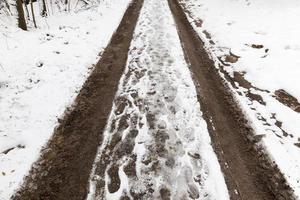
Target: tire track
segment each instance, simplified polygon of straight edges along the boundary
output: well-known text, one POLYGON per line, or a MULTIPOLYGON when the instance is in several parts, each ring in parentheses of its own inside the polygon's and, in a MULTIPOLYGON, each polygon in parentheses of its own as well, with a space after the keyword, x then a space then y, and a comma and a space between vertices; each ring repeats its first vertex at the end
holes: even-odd
POLYGON ((206 124, 201 115, 200 109, 191 75, 185 60, 173 19, 166 0, 146 0, 142 9, 129 53, 129 57, 125 73, 121 79, 118 92, 114 101, 113 107, 104 136, 104 141, 99 150, 95 163, 94 171, 91 176, 91 185, 89 199, 186 199, 227 199, 228 197, 226 185, 215 155, 211 146, 206 124))
POLYGON ((190 63, 190 67, 193 74, 194 81, 198 88, 198 98, 204 113, 204 117, 208 124, 208 128, 214 144, 214 148, 218 156, 229 190, 231 199, 243 199, 247 200, 258 199, 270 200, 277 199, 294 199, 291 190, 286 183, 282 175, 277 168, 272 165, 262 150, 256 150, 255 138, 253 139, 252 130, 247 123, 242 112, 239 108, 226 84, 214 66, 214 62, 209 57, 200 38, 198 37, 189 23, 184 13, 177 0, 168 0, 172 12, 177 25, 178 33, 180 37, 183 48, 185 52, 186 60, 190 63))
POLYGON ((64 118, 56 129, 52 138, 48 143, 46 148, 42 152, 40 159, 35 164, 29 174, 26 178, 24 184, 12 198, 16 200, 48 200, 66 200, 64 199, 80 200, 85 199, 88 191, 88 182, 94 159, 99 145, 102 141, 102 133, 111 110, 113 99, 117 90, 119 80, 126 64, 127 54, 137 20, 143 1, 141 0, 133 0, 129 6, 119 26, 92 73, 81 90, 74 104, 74 108, 67 110, 64 118))

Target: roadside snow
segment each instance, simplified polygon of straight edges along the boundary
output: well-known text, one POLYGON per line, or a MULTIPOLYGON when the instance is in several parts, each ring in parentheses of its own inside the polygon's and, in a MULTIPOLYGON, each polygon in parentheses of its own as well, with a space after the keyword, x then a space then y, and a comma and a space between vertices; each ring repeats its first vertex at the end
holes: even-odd
POLYGON ((91 175, 89 199, 119 199, 127 197, 137 197, 141 199, 158 199, 170 197, 172 199, 194 199, 225 200, 230 198, 227 189, 216 155, 213 150, 206 123, 202 116, 197 98, 196 90, 187 64, 185 61, 183 52, 171 12, 168 6, 167 0, 145 0, 134 35, 125 72, 121 79, 118 92, 116 96, 111 114, 104 135, 104 140, 100 148, 95 162, 94 171, 91 175), (117 173, 112 174, 112 169, 117 169, 117 173), (118 187, 116 192, 111 185, 118 187), (119 184, 115 180, 120 180, 119 184))
POLYGON ((242 87, 235 90, 241 94, 236 96, 250 120, 255 130, 258 135, 263 135, 262 144, 266 149, 285 175, 288 182, 295 191, 295 193, 300 199, 300 113, 295 111, 293 107, 286 106, 278 101, 274 96, 276 90, 282 89, 300 101, 300 89, 299 85, 300 67, 300 28, 297 20, 300 19, 300 2, 296 0, 287 1, 281 0, 272 1, 272 0, 259 1, 239 0, 180 0, 182 6, 186 11, 188 17, 196 32, 200 35, 217 66, 220 64, 219 59, 231 53, 240 57, 236 63, 226 63, 225 70, 233 76, 234 72, 239 72, 244 74, 244 78, 254 86, 248 90, 242 87), (254 94, 260 95, 266 105, 257 101, 249 99, 246 95, 249 91, 254 94))
POLYGON ((93 64, 99 59, 98 53, 104 49, 118 25, 128 5, 131 0, 103 0, 99 7, 75 13, 57 14, 46 19, 38 18, 37 22, 40 28, 26 32, 16 28, 13 20, 8 24, 9 19, 0 21, 0 199, 8 199, 22 182, 23 177, 27 174, 33 162, 37 160, 40 150, 50 137, 57 122, 57 118, 62 115, 66 107, 71 105, 82 85, 92 69, 93 64))

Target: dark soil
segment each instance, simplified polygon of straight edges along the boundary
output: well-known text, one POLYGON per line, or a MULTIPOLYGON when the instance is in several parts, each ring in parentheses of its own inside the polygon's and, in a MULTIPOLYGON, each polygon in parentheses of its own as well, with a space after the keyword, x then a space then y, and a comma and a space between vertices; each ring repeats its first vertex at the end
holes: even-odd
POLYGON ((187 19, 183 10, 177 0, 169 0, 169 4, 177 25, 178 32, 185 52, 186 59, 190 65, 191 70, 193 74, 193 78, 198 90, 198 99, 200 102, 204 117, 208 124, 208 128, 213 142, 214 148, 217 154, 224 174, 231 198, 232 199, 254 200, 262 199, 266 200, 281 199, 293 199, 292 192, 285 182, 285 180, 277 168, 269 160, 266 154, 256 147, 254 134, 245 119, 242 112, 238 107, 231 93, 223 79, 220 77, 219 72, 214 66, 214 62, 210 59, 204 48, 204 44, 195 32, 187 19))
POLYGON ((300 113, 300 104, 297 99, 284 90, 282 89, 278 90, 276 90, 275 93, 275 97, 278 101, 287 106, 296 112, 300 113))
POLYGON ((56 129, 52 138, 42 152, 41 158, 34 165, 28 177, 26 177, 24 184, 12 199, 19 200, 61 200, 65 199, 74 200, 81 200, 86 198, 88 190, 89 178, 92 167, 98 147, 102 140, 102 133, 112 106, 113 99, 118 88, 119 80, 127 61, 127 54, 142 4, 143 0, 134 0, 127 10, 116 32, 113 36, 110 43, 105 50, 100 61, 97 64, 94 70, 84 85, 75 101, 74 108, 70 111, 66 111, 64 119, 60 120, 60 124, 56 129))

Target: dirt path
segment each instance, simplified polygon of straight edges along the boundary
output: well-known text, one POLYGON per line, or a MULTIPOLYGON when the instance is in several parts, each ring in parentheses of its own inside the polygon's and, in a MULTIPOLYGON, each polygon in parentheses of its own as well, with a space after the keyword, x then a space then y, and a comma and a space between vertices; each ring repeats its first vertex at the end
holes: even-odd
POLYGON ((202 111, 204 112, 204 117, 208 124, 209 131, 214 143, 214 148, 218 156, 224 175, 225 173, 226 183, 230 193, 231 199, 292 199, 290 188, 286 185, 283 176, 275 167, 270 165, 269 161, 265 157, 264 153, 254 149, 255 144, 253 140, 248 140, 253 136, 251 128, 247 124, 242 112, 238 107, 220 75, 214 66, 214 64, 205 51, 203 43, 193 30, 177 0, 168 0, 177 25, 179 35, 185 52, 186 58, 189 62, 194 76, 194 81, 198 88, 198 98, 200 102, 202 111))
POLYGON ((264 156, 252 148, 255 144, 246 139, 252 134, 242 115, 204 49, 201 40, 197 37, 176 0, 148 0, 143 4, 143 0, 134 0, 128 9, 119 27, 92 74, 86 82, 76 100, 76 105, 66 115, 40 158, 25 181, 24 185, 13 198, 22 200, 47 199, 110 199, 228 199, 227 187, 231 199, 255 200, 292 199, 281 175, 265 161, 264 156), (213 138, 213 146, 219 161, 213 151, 209 135, 213 138), (192 78, 188 67, 187 60, 193 73, 192 78), (221 169, 225 176, 224 180, 221 169))
POLYGON ((127 10, 116 32, 113 36, 110 43, 105 50, 101 59, 84 85, 80 93, 75 102, 74 109, 68 112, 55 132, 53 137, 46 148, 42 153, 42 155, 31 171, 31 175, 26 178, 24 185, 13 198, 23 200, 63 200, 67 199, 74 200, 80 200, 85 199, 88 191, 88 181, 98 146, 102 140, 102 133, 111 110, 113 99, 117 90, 119 80, 126 64, 127 54, 134 29, 143 1, 141 0, 134 0, 127 10))
POLYGON ((121 79, 119 88, 104 136, 104 140, 97 156, 95 167, 92 177, 90 199, 143 199, 147 200, 158 199, 227 199, 228 195, 226 186, 216 156, 213 152, 205 122, 201 115, 196 90, 186 63, 172 15, 167 1, 155 0, 147 0, 144 4, 138 21, 133 40, 131 44, 126 72, 121 79))

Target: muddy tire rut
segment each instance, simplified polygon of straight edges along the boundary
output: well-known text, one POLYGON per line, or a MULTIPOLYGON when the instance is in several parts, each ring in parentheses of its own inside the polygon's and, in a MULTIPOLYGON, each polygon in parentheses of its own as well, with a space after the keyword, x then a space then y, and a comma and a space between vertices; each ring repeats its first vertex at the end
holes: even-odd
POLYGON ((66 113, 60 124, 56 129, 52 138, 42 152, 41 158, 34 165, 28 177, 26 177, 24 184, 16 194, 11 198, 17 200, 37 200, 41 199, 45 200, 49 199, 62 200, 66 199, 75 200, 81 200, 86 198, 88 190, 88 182, 97 149, 102 140, 102 133, 106 124, 107 118, 111 110, 113 100, 118 87, 119 80, 126 64, 127 54, 137 20, 143 1, 141 0, 134 0, 129 6, 119 26, 92 73, 85 83, 78 96, 72 109, 66 113))
POLYGON ((201 105, 201 109, 204 113, 204 117, 208 125, 208 129, 212 138, 214 148, 218 156, 230 195, 230 199, 241 199, 245 200, 258 199, 281 199, 294 199, 292 190, 287 184, 281 173, 261 147, 256 145, 253 132, 247 121, 224 80, 214 66, 214 62, 210 59, 204 47, 204 44, 193 29, 178 1, 179 0, 168 0, 172 12, 174 17, 185 54, 187 60, 190 64, 190 68, 193 74, 193 78, 198 90, 198 99, 201 105))
MULTIPOLYGON (((203 135, 208 135, 204 121, 201 117, 196 91, 187 65, 185 61, 176 29, 167 1, 153 0, 147 0, 144 4, 137 25, 129 53, 128 61, 125 72, 120 81, 118 92, 115 99, 112 111, 105 130, 103 143, 99 148, 91 178, 91 199, 141 199, 145 200, 160 199, 209 199, 215 194, 207 189, 206 180, 210 178, 210 174, 214 174, 214 170, 209 170, 206 161, 200 155, 205 145, 209 146, 211 151, 205 151, 217 164, 217 160, 210 145, 203 135)), ((226 190, 225 183, 217 186, 226 190)), ((218 171, 221 178, 223 180, 222 173, 218 171)), ((214 185, 215 181, 209 182, 214 185)))

